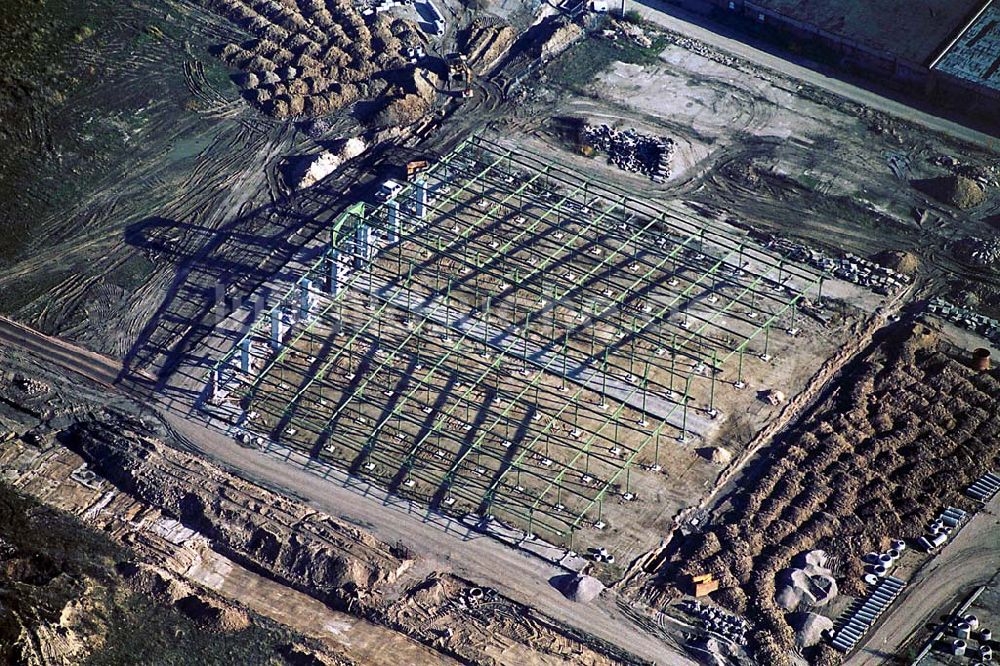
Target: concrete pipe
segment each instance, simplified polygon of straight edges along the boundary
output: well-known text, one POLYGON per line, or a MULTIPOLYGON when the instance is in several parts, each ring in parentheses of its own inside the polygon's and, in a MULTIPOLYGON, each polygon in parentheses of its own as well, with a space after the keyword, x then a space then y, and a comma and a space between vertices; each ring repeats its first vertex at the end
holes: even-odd
POLYGON ((967 643, 962 640, 954 640, 951 646, 951 651, 953 655, 958 656, 964 656, 966 651, 967 643))
POLYGON ((957 638, 962 639, 968 639, 970 636, 970 627, 968 623, 962 622, 957 625, 955 629, 955 634, 957 638))
POLYGON ((979 627, 979 621, 977 616, 973 614, 968 614, 961 619, 969 625, 971 629, 975 629, 979 627))

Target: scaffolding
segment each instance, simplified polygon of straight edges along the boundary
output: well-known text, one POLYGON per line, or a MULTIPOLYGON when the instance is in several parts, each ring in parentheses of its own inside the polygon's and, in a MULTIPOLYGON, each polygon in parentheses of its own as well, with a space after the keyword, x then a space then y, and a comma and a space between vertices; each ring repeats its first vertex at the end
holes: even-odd
POLYGON ((444 511, 490 517, 565 544, 582 527, 603 528, 603 503, 611 496, 631 502, 633 468, 658 470, 670 447, 699 436, 720 416, 716 398, 723 386, 741 389, 749 365, 768 362, 800 329, 803 311, 822 300, 823 275, 768 253, 728 225, 692 219, 608 185, 595 183, 539 156, 517 152, 474 135, 387 202, 354 205, 333 221, 323 255, 214 365, 207 380, 218 404, 230 404, 235 422, 248 433, 298 449, 444 511))

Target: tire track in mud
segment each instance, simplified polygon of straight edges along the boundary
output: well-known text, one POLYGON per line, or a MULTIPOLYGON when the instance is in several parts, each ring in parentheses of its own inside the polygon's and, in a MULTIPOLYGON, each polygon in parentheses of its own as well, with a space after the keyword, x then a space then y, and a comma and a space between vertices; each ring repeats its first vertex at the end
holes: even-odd
POLYGON ((842 252, 847 251, 866 257, 883 250, 896 250, 909 252, 919 258, 921 266, 917 280, 929 284, 959 277, 1000 288, 1000 274, 987 268, 972 266, 957 259, 950 252, 952 221, 943 221, 943 226, 929 228, 918 223, 909 225, 889 215, 878 214, 860 207, 855 211, 859 214, 878 215, 874 223, 865 224, 816 209, 815 203, 827 197, 823 194, 786 183, 770 184, 766 175, 761 176, 761 187, 756 188, 737 182, 725 174, 726 167, 749 162, 758 157, 774 157, 765 147, 756 146, 749 149, 727 151, 703 180, 713 191, 700 193, 691 199, 719 210, 740 210, 757 225, 812 246, 842 252), (787 219, 796 219, 795 228, 788 228, 787 219), (831 245, 831 238, 836 238, 836 247, 831 245))
MULTIPOLYGON (((196 319, 206 306, 204 299, 218 281, 228 281, 224 274, 212 268, 213 258, 218 258, 220 265, 241 266, 248 270, 257 265, 260 250, 255 243, 246 243, 246 238, 253 237, 265 243, 277 231, 267 232, 271 217, 262 212, 246 215, 248 211, 271 203, 273 185, 269 183, 277 159, 287 153, 294 138, 294 129, 286 124, 270 136, 260 136, 242 127, 237 137, 231 138, 230 148, 243 137, 248 140, 240 151, 213 149, 212 154, 228 156, 221 159, 208 161, 189 176, 188 185, 197 192, 225 193, 212 202, 211 214, 198 216, 203 207, 186 198, 167 210, 178 220, 199 220, 179 238, 173 253, 184 260, 176 266, 174 282, 190 296, 184 299, 166 295, 171 302, 161 301, 159 308, 168 308, 152 324, 148 340, 141 343, 146 350, 136 350, 136 367, 157 367, 175 344, 190 331, 189 318, 196 319), (220 238, 218 230, 229 224, 235 225, 220 238), (219 173, 226 174, 221 181, 215 179, 219 173)), ((143 320, 149 321, 149 311, 143 320)))

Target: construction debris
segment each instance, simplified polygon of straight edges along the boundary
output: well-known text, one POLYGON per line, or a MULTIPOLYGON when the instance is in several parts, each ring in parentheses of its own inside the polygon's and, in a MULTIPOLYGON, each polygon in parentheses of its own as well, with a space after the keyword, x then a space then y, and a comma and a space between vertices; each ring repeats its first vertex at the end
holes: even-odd
POLYGON ((763 399, 769 404, 775 406, 779 405, 785 402, 786 398, 785 394, 781 390, 772 389, 765 392, 763 399))
POLYGON ((990 318, 973 310, 957 306, 941 298, 935 298, 928 305, 928 312, 965 329, 981 335, 994 342, 1000 342, 1000 320, 990 318))
POLYGON ((639 134, 634 128, 620 131, 603 124, 599 126, 586 125, 581 133, 584 144, 607 154, 610 162, 622 170, 649 175, 654 182, 663 182, 671 176, 671 162, 675 147, 674 141, 670 138, 639 134))
POLYGON ((750 628, 750 624, 742 617, 728 613, 724 610, 715 606, 707 605, 695 600, 685 602, 682 608, 687 612, 703 621, 706 631, 717 636, 728 640, 742 647, 747 645, 746 635, 750 628))
POLYGON ((962 260, 984 267, 1000 267, 1000 234, 988 239, 984 239, 977 237, 970 237, 960 240, 954 247, 955 254, 962 260))
POLYGON ((823 252, 783 238, 772 236, 764 239, 765 246, 782 254, 792 260, 807 263, 830 273, 843 280, 869 288, 879 294, 886 295, 897 292, 912 282, 912 278, 908 275, 870 260, 848 253, 842 258, 831 257, 823 252))
POLYGON ((691 581, 694 597, 700 597, 705 596, 717 590, 720 584, 718 580, 714 579, 713 573, 705 573, 691 576, 691 581))

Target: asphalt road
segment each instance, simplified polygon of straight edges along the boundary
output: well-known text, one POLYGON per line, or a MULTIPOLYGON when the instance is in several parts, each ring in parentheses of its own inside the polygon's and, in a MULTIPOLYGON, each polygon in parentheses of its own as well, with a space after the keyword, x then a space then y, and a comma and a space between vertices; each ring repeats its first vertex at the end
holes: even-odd
POLYGON ((1000 495, 996 495, 992 501, 975 514, 950 542, 912 579, 904 592, 857 652, 846 662, 846 666, 872 666, 885 663, 918 631, 922 631, 926 624, 937 619, 936 615, 952 605, 972 588, 987 583, 1000 569, 1000 495))
MULTIPOLYGON (((903 103, 883 96, 840 79, 829 76, 781 57, 760 50, 743 42, 712 31, 685 19, 687 15, 682 9, 670 8, 670 14, 657 8, 662 4, 655 0, 622 0, 625 11, 637 10, 648 20, 670 30, 704 42, 718 49, 726 51, 747 61, 782 73, 869 107, 942 133, 989 150, 1000 150, 1000 142, 996 137, 970 128, 950 120, 916 109, 903 103)), ((612 7, 619 8, 618 2, 613 2, 612 7)))
POLYGON ((140 382, 116 382, 122 363, 0 317, 0 340, 5 345, 20 348, 36 357, 99 383, 125 395, 159 408, 166 422, 188 445, 250 480, 279 489, 325 513, 356 524, 387 543, 401 541, 428 564, 451 571, 533 607, 559 621, 619 645, 639 657, 658 664, 696 665, 673 646, 642 630, 618 610, 613 594, 607 593, 592 605, 569 602, 548 582, 553 577, 567 573, 563 569, 473 531, 456 520, 430 512, 426 508, 388 495, 383 490, 336 472, 324 477, 293 462, 283 462, 255 449, 246 448, 201 421, 200 413, 183 413, 176 402, 170 403, 153 394, 140 382))

